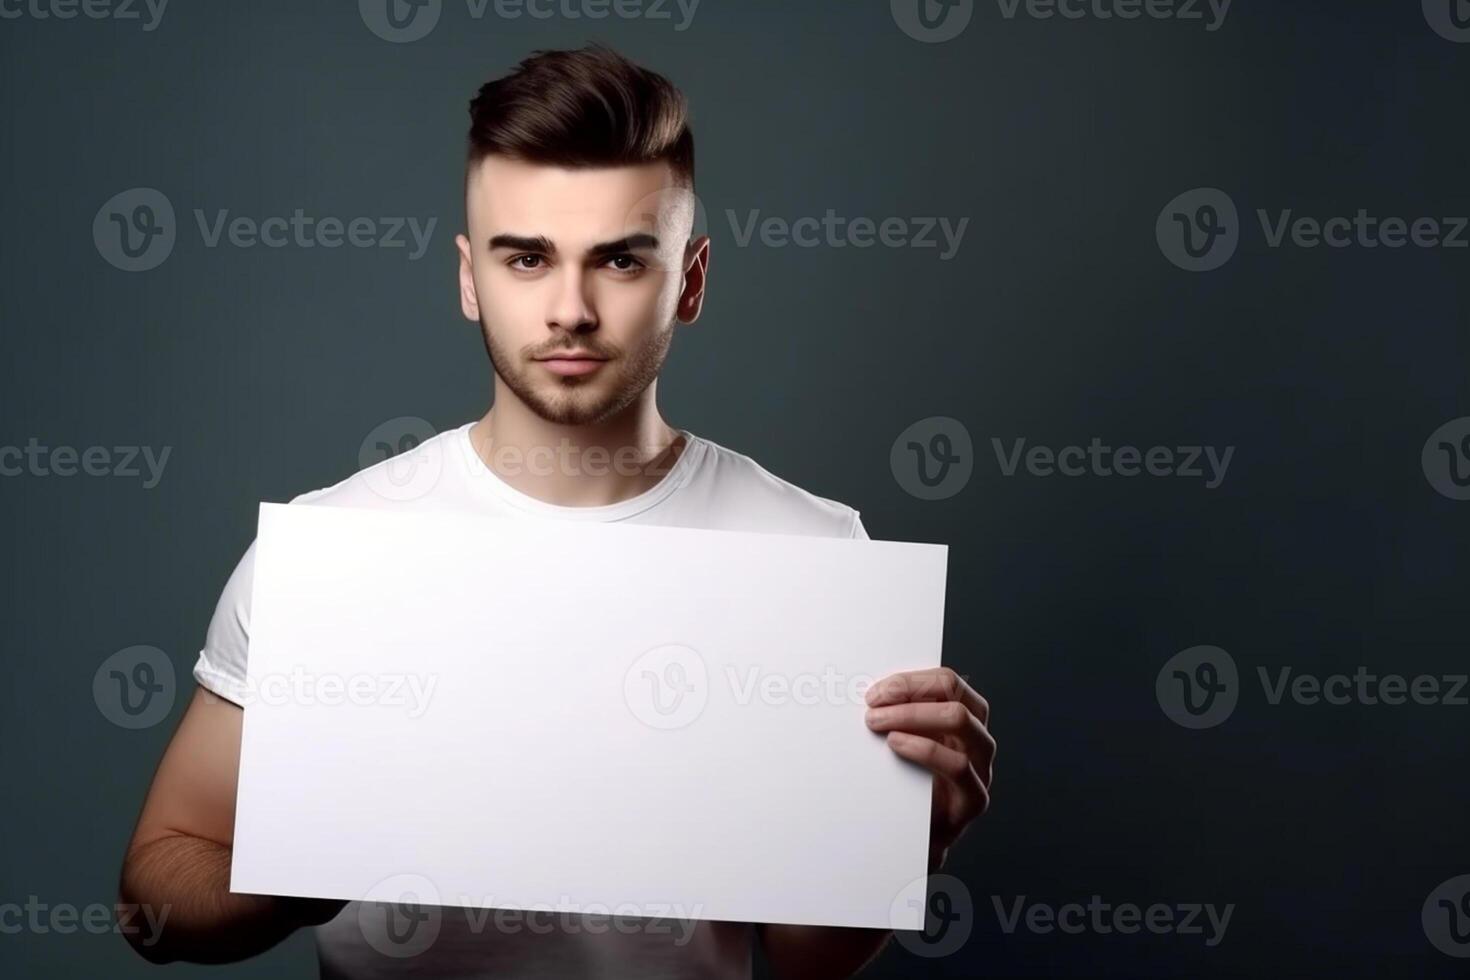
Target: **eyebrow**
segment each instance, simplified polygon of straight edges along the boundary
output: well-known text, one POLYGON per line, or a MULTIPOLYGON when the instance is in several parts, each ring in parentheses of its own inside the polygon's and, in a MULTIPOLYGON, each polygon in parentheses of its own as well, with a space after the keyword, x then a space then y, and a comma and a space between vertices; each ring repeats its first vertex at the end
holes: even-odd
MULTIPOLYGON (((637 233, 617 240, 591 245, 586 252, 594 258, 640 250, 657 250, 659 242, 656 236, 646 233, 637 233)), ((489 250, 508 249, 554 255, 558 252, 555 245, 544 236, 526 236, 510 234, 497 234, 489 240, 489 250)))

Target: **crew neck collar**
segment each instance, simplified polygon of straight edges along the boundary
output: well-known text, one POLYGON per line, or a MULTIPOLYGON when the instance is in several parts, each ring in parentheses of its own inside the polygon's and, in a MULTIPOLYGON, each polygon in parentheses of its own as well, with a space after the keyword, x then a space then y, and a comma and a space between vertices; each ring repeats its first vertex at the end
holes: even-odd
POLYGON ((548 503, 514 488, 490 468, 475 449, 470 433, 476 419, 459 426, 455 433, 472 485, 515 509, 540 516, 570 520, 619 521, 639 514, 661 503, 687 483, 697 469, 707 449, 705 441, 684 429, 674 430, 685 438, 685 445, 674 465, 657 484, 636 496, 607 505, 587 506, 567 506, 548 503))

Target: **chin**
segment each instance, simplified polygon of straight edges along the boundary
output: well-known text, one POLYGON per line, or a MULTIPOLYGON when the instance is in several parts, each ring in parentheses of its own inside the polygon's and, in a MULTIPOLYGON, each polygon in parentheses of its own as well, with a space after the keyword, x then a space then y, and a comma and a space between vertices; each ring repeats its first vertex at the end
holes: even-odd
POLYGON ((559 383, 531 406, 537 415, 550 422, 565 425, 587 425, 602 421, 617 411, 617 400, 602 392, 591 390, 590 383, 582 379, 568 379, 576 383, 559 383))

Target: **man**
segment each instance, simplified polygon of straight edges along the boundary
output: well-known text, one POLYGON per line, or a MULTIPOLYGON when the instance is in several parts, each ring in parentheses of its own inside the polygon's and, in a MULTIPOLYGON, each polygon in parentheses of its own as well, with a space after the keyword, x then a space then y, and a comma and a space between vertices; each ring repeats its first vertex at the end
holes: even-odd
MULTIPOLYGON (((789 485, 740 454, 665 423, 655 403, 656 382, 677 322, 692 323, 701 311, 709 266, 710 240, 692 237, 693 146, 683 96, 667 81, 600 46, 577 51, 537 53, 506 77, 485 84, 472 102, 465 193, 468 233, 458 237, 460 300, 465 317, 479 324, 494 371, 494 402, 485 415, 292 503, 465 511, 519 519, 591 520, 867 538, 856 510, 789 485)), ((458 908, 444 908, 435 941, 411 957, 394 956, 366 933, 360 904, 230 893, 229 873, 250 618, 253 544, 224 589, 194 671, 199 686, 158 768, 123 865, 121 900, 171 909, 162 937, 138 950, 153 961, 231 962, 265 950, 302 926, 315 925, 323 977, 749 976, 757 937, 779 976, 848 976, 876 954, 889 934, 885 931, 707 921, 688 923, 689 932, 652 927, 618 929, 557 915, 509 929, 458 908)), ((987 807, 993 749, 986 702, 950 669, 896 674, 872 686, 867 722, 899 755, 935 771, 930 870, 937 868, 961 830, 987 807)))

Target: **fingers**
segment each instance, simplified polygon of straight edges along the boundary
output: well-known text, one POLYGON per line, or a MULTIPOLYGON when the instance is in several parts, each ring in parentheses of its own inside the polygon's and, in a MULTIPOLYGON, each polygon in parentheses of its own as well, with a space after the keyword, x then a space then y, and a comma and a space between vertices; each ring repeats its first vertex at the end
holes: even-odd
POLYGON ((941 742, 944 736, 953 736, 980 773, 990 774, 997 744, 984 725, 961 701, 928 701, 887 705, 868 709, 865 721, 873 731, 900 732, 925 736, 941 742))
POLYGON ((888 733, 887 741, 895 753, 932 771, 937 775, 954 780, 962 778, 970 768, 970 761, 966 753, 930 738, 906 732, 894 731, 888 733))
POLYGON ((870 687, 866 694, 867 704, 872 707, 920 701, 954 701, 962 704, 983 724, 988 725, 990 718, 990 704, 948 666, 928 669, 895 673, 884 678, 870 687))
POLYGON ((942 744, 930 738, 905 732, 889 732, 887 739, 890 746, 896 754, 929 770, 949 783, 957 812, 944 815, 950 827, 960 828, 986 811, 989 804, 989 792, 965 753, 942 744))

